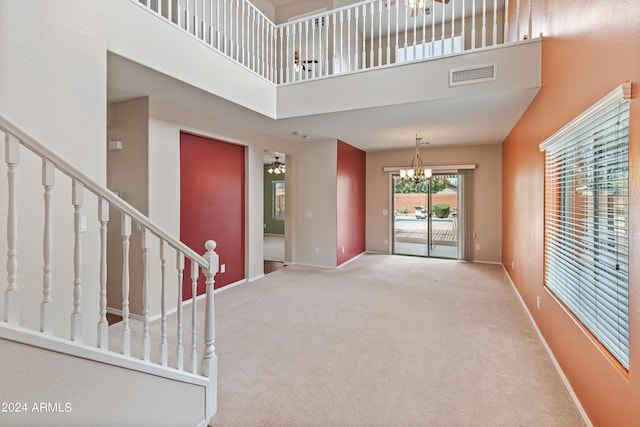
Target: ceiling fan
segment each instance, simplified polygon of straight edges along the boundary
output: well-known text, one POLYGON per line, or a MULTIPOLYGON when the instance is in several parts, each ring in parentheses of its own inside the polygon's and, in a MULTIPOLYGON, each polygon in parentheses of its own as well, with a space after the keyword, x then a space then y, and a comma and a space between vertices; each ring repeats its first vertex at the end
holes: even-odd
MULTIPOLYGON (((414 17, 418 11, 422 9, 425 10, 429 9, 428 6, 433 1, 444 4, 448 4, 450 0, 408 0, 408 6, 411 10, 411 17, 414 17)), ((392 0, 384 5, 388 8, 395 5, 399 0, 392 0)), ((400 7, 403 5, 399 2, 398 6, 400 7)))

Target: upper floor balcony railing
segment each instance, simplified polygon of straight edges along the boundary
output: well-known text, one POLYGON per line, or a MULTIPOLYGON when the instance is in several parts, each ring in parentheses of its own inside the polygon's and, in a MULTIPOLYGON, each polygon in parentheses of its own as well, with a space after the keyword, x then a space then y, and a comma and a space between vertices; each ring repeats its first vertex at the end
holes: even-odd
POLYGON ((337 9, 320 11, 276 25, 247 0, 132 0, 275 84, 283 84, 388 66, 414 60, 419 60, 508 43, 531 37, 532 0, 367 0, 337 9))

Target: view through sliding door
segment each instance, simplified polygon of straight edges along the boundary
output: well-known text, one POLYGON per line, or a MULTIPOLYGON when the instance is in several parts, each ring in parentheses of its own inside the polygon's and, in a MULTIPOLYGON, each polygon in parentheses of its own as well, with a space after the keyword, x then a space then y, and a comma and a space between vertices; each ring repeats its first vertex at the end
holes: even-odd
POLYGON ((395 174, 392 179, 393 191, 393 253, 397 254, 456 259, 460 258, 458 225, 460 221, 459 202, 459 176, 455 174, 434 174, 431 178, 417 182, 410 180, 402 179, 395 174))

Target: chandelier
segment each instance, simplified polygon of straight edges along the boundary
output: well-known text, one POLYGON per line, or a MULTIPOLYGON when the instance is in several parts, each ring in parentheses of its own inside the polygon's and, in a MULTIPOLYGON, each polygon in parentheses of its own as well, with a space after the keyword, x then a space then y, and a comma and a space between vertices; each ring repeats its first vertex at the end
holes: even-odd
POLYGON ((413 179, 416 183, 421 180, 429 178, 433 175, 431 169, 425 169, 424 165, 419 153, 419 146, 421 142, 422 138, 416 135, 415 144, 415 153, 411 164, 411 168, 407 169, 400 169, 400 179, 413 179))
POLYGON ((279 157, 275 157, 275 162, 273 162, 267 171, 268 173, 273 174, 284 174, 285 172, 285 164, 279 162, 279 157))

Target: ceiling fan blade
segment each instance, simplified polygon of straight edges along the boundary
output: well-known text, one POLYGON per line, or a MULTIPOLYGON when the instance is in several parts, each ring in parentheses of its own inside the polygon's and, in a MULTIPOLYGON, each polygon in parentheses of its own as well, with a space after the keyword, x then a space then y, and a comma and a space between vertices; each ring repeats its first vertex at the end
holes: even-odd
POLYGON ((439 2, 445 4, 447 4, 451 1, 449 0, 434 0, 435 2, 439 2))

